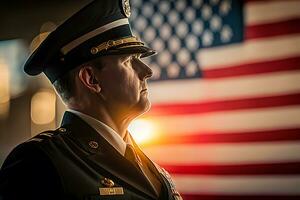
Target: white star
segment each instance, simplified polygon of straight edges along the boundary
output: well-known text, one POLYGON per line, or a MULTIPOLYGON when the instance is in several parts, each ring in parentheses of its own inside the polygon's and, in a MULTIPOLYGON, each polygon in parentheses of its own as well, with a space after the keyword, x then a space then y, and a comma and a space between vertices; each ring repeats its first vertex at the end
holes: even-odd
POLYGON ((225 25, 222 30, 221 33, 221 41, 224 42, 229 42, 233 35, 232 30, 228 25, 225 25))
POLYGON ((190 50, 194 51, 198 49, 199 45, 198 39, 195 35, 191 34, 190 34, 186 37, 185 41, 186 39, 186 44, 189 50, 190 50))
POLYGON ((142 12, 144 16, 149 17, 153 15, 154 11, 153 10, 153 6, 151 4, 147 3, 145 3, 142 7, 142 12))
POLYGON ((177 12, 174 10, 172 10, 172 12, 171 10, 167 16, 168 20, 171 25, 176 25, 174 24, 178 23, 179 19, 179 15, 178 12, 177 12))
POLYGON ((190 7, 186 9, 184 13, 184 15, 185 21, 190 22, 194 21, 195 19, 196 14, 195 13, 195 9, 190 7))
POLYGON ((170 38, 172 30, 171 29, 170 25, 168 23, 164 23, 166 24, 163 24, 161 28, 159 30, 161 38, 165 39, 166 40, 170 38))
POLYGON ((169 49, 172 53, 176 53, 180 48, 181 44, 180 40, 175 36, 172 36, 168 42, 169 49))
POLYGON ((181 38, 184 38, 188 32, 188 26, 186 22, 182 21, 177 25, 176 30, 177 35, 181 38))
POLYGON ((195 21, 192 25, 192 30, 195 35, 201 35, 201 34, 203 30, 203 26, 204 28, 203 22, 200 20, 195 21))
POLYGON ((186 5, 185 1, 176 1, 176 10, 180 12, 180 11, 184 11, 185 7, 186 9, 186 5))
POLYGON ((159 2, 159 10, 162 12, 160 13, 167 14, 170 9, 170 4, 168 2, 164 1, 163 0, 160 4, 159 2))
POLYGON ((175 63, 172 63, 167 69, 167 73, 170 78, 174 78, 178 77, 180 71, 180 67, 175 63))
POLYGON ((207 20, 211 17, 212 13, 211 7, 207 5, 204 5, 202 8, 202 17, 206 20, 207 20))
MULTIPOLYGON (((153 19, 152 22, 155 27, 158 28, 162 25, 163 21, 163 16, 160 14, 157 13, 155 14, 154 15, 152 19, 153 19)), ((143 31, 142 29, 141 32, 143 31)))
POLYGON ((144 34, 144 38, 146 42, 152 42, 155 38, 156 37, 156 33, 155 29, 151 26, 150 26, 145 30, 144 34))
POLYGON ((202 43, 204 46, 208 46, 212 44, 213 40, 213 35, 211 31, 207 30, 205 30, 202 38, 202 43))
POLYGON ((189 63, 185 69, 187 77, 188 76, 194 76, 198 70, 197 64, 193 61, 189 63))
POLYGON ((165 67, 169 65, 171 61, 172 58, 170 53, 169 52, 165 50, 165 51, 162 52, 158 54, 158 58, 157 59, 159 60, 157 60, 160 67, 165 67))
POLYGON ((187 65, 188 61, 189 63, 190 57, 190 52, 186 49, 184 48, 180 50, 177 54, 177 59, 180 64, 180 65, 184 66, 187 65))
POLYGON ((220 8, 220 13, 223 15, 227 15, 231 9, 231 1, 227 0, 225 0, 221 3, 220 8))
POLYGON ((160 38, 156 38, 151 44, 152 48, 157 51, 159 52, 163 50, 165 47, 164 43, 160 38))
POLYGON ((144 31, 147 25, 148 25, 147 21, 144 17, 140 16, 136 19, 136 23, 135 26, 136 30, 138 30, 140 32, 144 31))
POLYGON ((219 16, 215 15, 214 15, 210 21, 210 26, 213 31, 219 30, 220 29, 222 24, 221 19, 219 16))

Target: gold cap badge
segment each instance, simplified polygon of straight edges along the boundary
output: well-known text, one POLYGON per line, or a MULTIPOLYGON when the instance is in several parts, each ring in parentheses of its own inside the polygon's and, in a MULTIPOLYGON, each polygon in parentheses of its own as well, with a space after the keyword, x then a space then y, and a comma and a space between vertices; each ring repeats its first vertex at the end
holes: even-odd
POLYGON ((122 0, 122 5, 123 11, 126 17, 129 18, 131 14, 130 5, 129 0, 122 0))

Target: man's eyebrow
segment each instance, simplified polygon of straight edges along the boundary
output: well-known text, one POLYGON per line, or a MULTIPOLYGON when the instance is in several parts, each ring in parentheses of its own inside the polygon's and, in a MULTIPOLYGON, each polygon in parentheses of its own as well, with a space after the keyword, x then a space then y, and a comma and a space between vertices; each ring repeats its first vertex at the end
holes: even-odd
POLYGON ((124 61, 133 55, 130 54, 125 54, 120 57, 122 61, 124 61))
POLYGON ((142 54, 140 53, 135 53, 131 54, 126 54, 120 58, 122 59, 120 60, 124 61, 131 57, 140 59, 142 54))
POLYGON ((134 55, 134 57, 140 58, 142 54, 141 53, 137 53, 132 55, 134 55))

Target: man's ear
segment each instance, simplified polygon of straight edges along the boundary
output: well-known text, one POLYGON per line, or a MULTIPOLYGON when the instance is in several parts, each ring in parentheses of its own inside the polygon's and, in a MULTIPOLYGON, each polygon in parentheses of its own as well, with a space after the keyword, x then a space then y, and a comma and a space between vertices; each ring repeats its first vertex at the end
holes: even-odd
POLYGON ((95 93, 99 93, 101 90, 100 84, 99 83, 96 77, 96 72, 94 68, 90 66, 83 66, 80 70, 78 75, 80 80, 82 83, 84 85, 93 92, 95 93))

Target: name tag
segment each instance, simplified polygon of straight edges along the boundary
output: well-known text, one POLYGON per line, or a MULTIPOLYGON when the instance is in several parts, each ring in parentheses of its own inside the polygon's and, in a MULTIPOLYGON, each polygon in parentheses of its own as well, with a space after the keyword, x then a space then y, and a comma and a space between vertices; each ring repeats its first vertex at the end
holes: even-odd
POLYGON ((108 187, 104 188, 99 188, 100 195, 123 195, 124 193, 123 187, 108 187))

